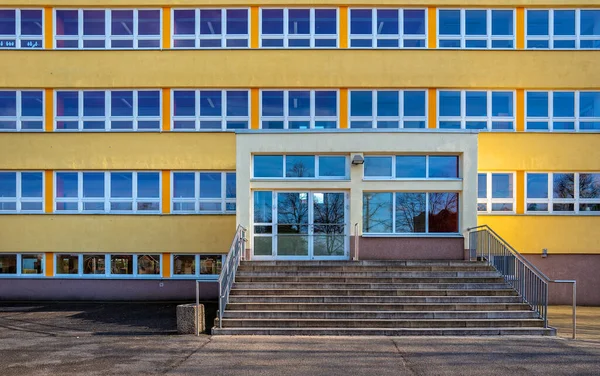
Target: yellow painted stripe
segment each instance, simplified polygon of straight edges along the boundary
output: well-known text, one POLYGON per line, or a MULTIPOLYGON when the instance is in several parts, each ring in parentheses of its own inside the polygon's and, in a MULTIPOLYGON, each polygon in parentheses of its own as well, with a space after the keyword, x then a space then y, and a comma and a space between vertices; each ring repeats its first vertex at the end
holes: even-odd
POLYGON ((53 49, 53 8, 47 6, 44 10, 44 49, 53 49))
POLYGON ((170 254, 168 253, 163 253, 162 256, 162 277, 167 278, 171 277, 171 261, 170 254))
POLYGON ((433 7, 429 7, 431 8, 428 8, 428 20, 427 18, 428 26, 428 48, 437 48, 436 19, 437 13, 437 9, 433 7))
POLYGON ((46 254, 45 252, 45 276, 48 277, 53 277, 54 275, 54 262, 53 253, 51 253, 47 252, 46 254))
POLYGON ((437 127, 436 111, 437 103, 437 93, 436 89, 429 88, 428 91, 428 128, 429 128, 433 129, 437 127))
POLYGON ((524 118, 525 120, 524 105, 524 90, 522 89, 517 89, 516 92, 516 102, 517 100, 516 109, 516 130, 519 131, 524 131, 525 129, 525 124, 524 118))
POLYGON ((171 48, 171 8, 169 7, 164 7, 163 10, 163 22, 162 35, 162 39, 163 49, 167 49, 171 48))
POLYGON ((520 7, 516 9, 516 48, 519 49, 524 49, 524 42, 525 36, 524 38, 525 31, 524 8, 520 7))
POLYGON ((162 90, 162 131, 171 131, 171 90, 166 88, 162 90))
POLYGON ((253 6, 250 10, 250 14, 251 18, 250 23, 251 32, 250 39, 250 48, 259 48, 259 7, 253 6))
POLYGON ((253 129, 258 129, 260 128, 259 119, 259 113, 260 109, 259 102, 259 90, 258 88, 254 88, 252 89, 251 90, 251 121, 250 128, 253 129))
POLYGON ((525 192, 524 185, 525 187, 524 174, 524 170, 516 171, 516 214, 524 214, 524 198, 525 192))
POLYGON ((53 171, 47 169, 44 173, 45 186, 44 195, 44 213, 53 213, 54 206, 53 201, 53 171))
POLYGON ((339 31, 340 41, 339 48, 348 48, 348 37, 349 33, 348 22, 348 6, 342 6, 339 10, 339 31))
POLYGON ((344 88, 345 89, 340 89, 340 108, 339 127, 345 129, 345 128, 349 128, 348 107, 349 106, 348 99, 348 89, 344 88))
POLYGON ((54 125, 54 110, 53 103, 54 99, 53 94, 53 89, 45 89, 45 115, 44 119, 45 123, 44 128, 46 132, 52 132, 54 125))
POLYGON ((163 170, 162 173, 162 214, 170 214, 171 210, 171 175, 169 170, 163 170))

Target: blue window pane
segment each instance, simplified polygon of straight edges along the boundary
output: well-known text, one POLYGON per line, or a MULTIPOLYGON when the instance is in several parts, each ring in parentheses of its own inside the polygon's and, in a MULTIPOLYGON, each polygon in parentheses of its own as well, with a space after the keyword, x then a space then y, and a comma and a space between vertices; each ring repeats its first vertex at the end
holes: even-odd
POLYGON ((61 198, 68 198, 66 197, 76 198, 78 195, 78 173, 74 172, 70 173, 56 173, 56 197, 61 198))
POLYGON ((116 198, 128 198, 132 197, 133 176, 132 173, 124 172, 113 172, 110 174, 111 182, 111 197, 116 198))
POLYGON ((200 35, 217 35, 222 34, 221 15, 221 10, 217 9, 204 9, 200 11, 200 35))
POLYGON ((529 173, 531 174, 527 174, 527 198, 548 198, 548 174, 533 174, 529 173))
POLYGON ((461 116, 461 98, 460 100, 461 94, 459 91, 439 91, 439 100, 440 116, 461 116))
POLYGON ((370 39, 352 39, 350 43, 350 46, 354 48, 365 48, 372 47, 372 40, 370 39))
POLYGON ((78 110, 79 102, 78 104, 79 93, 76 91, 58 91, 56 95, 57 101, 56 107, 57 109, 57 116, 78 116, 78 110))
POLYGON ((160 198, 160 180, 158 172, 141 172, 137 174, 137 193, 138 197, 143 198, 160 198))
POLYGON ((315 116, 337 116, 337 91, 315 91, 315 116))
POLYGON ((255 155, 253 159, 254 163, 254 177, 274 177, 283 178, 283 156, 279 155, 255 155))
POLYGON ((492 35, 496 36, 500 36, 513 35, 513 10, 493 10, 491 15, 492 19, 492 35))
POLYGON ((547 10, 527 10, 527 35, 538 36, 544 36, 549 34, 549 14, 547 10))
POLYGON ((331 35, 337 35, 337 9, 315 9, 315 34, 320 35, 328 34, 331 35))
POLYGON ((286 155, 286 177, 315 177, 315 156, 309 155, 299 156, 301 155, 286 155))
POLYGON ((0 9, 0 35, 16 35, 16 19, 15 10, 5 9, 0 9))
POLYGON ((460 10, 439 10, 439 35, 460 35, 460 10))
POLYGON ((133 91, 112 91, 111 94, 111 116, 133 116, 133 91))
POLYGON ((404 128, 411 129, 422 129, 426 128, 425 123, 424 121, 405 121, 403 125, 404 128))
POLYGON ((388 128, 386 129, 395 128, 399 128, 399 122, 397 121, 378 121, 376 127, 379 128, 388 128))
POLYGON ((272 223, 272 191, 254 191, 254 223, 272 223))
POLYGON ((467 129, 471 129, 478 130, 487 129, 487 122, 485 121, 467 121, 465 125, 466 130, 467 129))
MULTIPOLYGON (((160 11, 158 10, 138 10, 138 33, 141 35, 153 35, 158 36, 161 34, 160 11)), ((158 48, 158 45, 154 46, 158 48)), ((140 45, 142 42, 140 40, 140 45)))
POLYGON ((34 36, 42 36, 42 10, 21 10, 21 35, 34 36))
POLYGON ((575 125, 574 122, 555 122, 557 121, 553 122, 553 129, 556 130, 573 130, 575 129, 575 125))
POLYGON ((600 35, 600 10, 581 10, 580 17, 580 35, 600 35))
POLYGON ((195 23, 195 10, 191 9, 187 9, 183 10, 179 9, 173 11, 174 25, 174 35, 194 35, 196 30, 195 23))
POLYGON ((266 35, 271 34, 283 34, 283 9, 262 9, 261 14, 262 12, 262 27, 261 32, 266 35))
POLYGON ((138 94, 138 116, 160 116, 160 91, 139 91, 138 94))
POLYGON ((372 34, 372 11, 369 9, 350 9, 350 33, 357 35, 367 35, 372 34))
POLYGON ((553 117, 575 117, 575 110, 574 106, 575 94, 574 92, 553 92, 553 117))
POLYGON ((487 35, 487 29, 486 10, 465 10, 465 23, 466 35, 487 35))
POLYGON ((351 91, 350 95, 351 101, 351 116, 372 116, 372 91, 351 91))
POLYGON ((173 190, 174 188, 173 197, 176 198, 195 198, 195 173, 173 173, 173 190))
POLYGON ((105 10, 83 10, 83 36, 98 36, 105 35, 105 10))
POLYGON ((487 48, 487 40, 466 40, 465 43, 465 47, 468 48, 487 48))
POLYGON ((226 91, 227 107, 227 116, 248 116, 248 91, 226 91))
POLYGON ((492 176, 492 198, 513 198, 513 174, 507 174, 493 173, 492 176))
POLYGON ((0 91, 0 117, 12 117, 16 116, 16 97, 17 95, 16 91, 0 91))
POLYGON ((466 116, 487 116, 487 92, 472 92, 468 91, 466 94, 466 116))
POLYGON ((236 173, 226 173, 226 198, 236 198, 236 173))
POLYGON ((426 156, 396 156, 396 178, 426 178, 426 156))
POLYGON ((440 121, 439 124, 439 128, 442 129, 461 129, 461 122, 459 121, 440 121))
POLYGON ((486 198, 487 196, 487 174, 483 174, 481 173, 479 174, 478 175, 478 198, 486 198))
POLYGON ((553 48, 558 49, 573 49, 576 47, 575 42, 575 40, 554 40, 553 44, 553 48))
POLYGON ((366 156, 368 157, 364 157, 364 176, 369 177, 392 177, 392 157, 366 156))
POLYGON ((83 116, 105 116, 105 91, 87 91, 83 93, 83 116))
POLYGON ((403 95, 404 95, 404 108, 403 112, 404 116, 425 116, 426 106, 426 91, 405 91, 403 95))
POLYGON ((575 10, 554 10, 554 35, 575 35, 575 10))
POLYGON ((319 156, 319 175, 322 177, 346 177, 346 156, 319 156))
POLYGON ((527 122, 527 129, 530 130, 548 130, 548 122, 527 122))
POLYGON ((377 47, 384 48, 397 48, 399 45, 400 41, 395 39, 394 40, 386 39, 378 39, 377 42, 377 47))
POLYGON ((460 40, 440 40, 439 43, 439 47, 442 48, 459 48, 461 47, 461 43, 460 40))
POLYGON ((235 34, 240 35, 244 35, 248 34, 248 9, 226 9, 227 22, 226 20, 227 34, 230 35, 235 34))
POLYGON ((513 92, 492 92, 492 116, 497 116, 512 117, 514 112, 513 107, 513 92))
MULTIPOLYGON (((111 10, 111 35, 119 35, 128 36, 133 35, 134 25, 134 14, 133 10, 111 10)), ((176 16, 178 11, 175 11, 176 16)))
POLYGON ((510 49, 514 48, 514 41, 512 40, 492 40, 492 48, 505 49, 510 49))
POLYGON ((458 178, 459 167, 458 163, 459 159, 458 156, 429 156, 429 178, 458 178))
POLYGON ((421 35, 425 34, 425 10, 403 10, 404 22, 404 34, 413 35, 421 35))
POLYGON ((16 197, 16 172, 0 172, 0 197, 16 197))
POLYGON ((393 217, 394 213, 393 202, 393 193, 364 193, 363 198, 363 224, 365 233, 389 233, 393 232, 393 217))
POLYGON ((56 18, 56 34, 68 36, 69 35, 74 36, 78 35, 78 10, 55 10, 56 18))
POLYGON ((310 91, 289 91, 289 101, 288 106, 289 116, 310 116, 310 91))
POLYGON ((377 34, 399 34, 399 14, 397 10, 389 9, 378 9, 377 12, 377 34))
POLYGON ((213 116, 219 117, 222 113, 221 102, 222 100, 221 91, 200 91, 200 116, 206 116, 204 117, 213 116))
POLYGON ((22 172, 21 175, 21 196, 31 198, 41 198, 43 194, 43 177, 41 172, 22 172))
POLYGON ((377 116, 399 116, 399 91, 377 91, 377 116))
POLYGON ((262 91, 262 116, 283 116, 284 112, 284 91, 262 91))
POLYGON ((105 174, 100 172, 85 172, 82 174, 83 182, 83 198, 103 198, 105 194, 105 184, 104 180, 105 174))
POLYGON ((175 116, 195 116, 195 91, 175 91, 173 95, 173 102, 174 107, 173 111, 175 116))
POLYGON ((290 9, 288 12, 288 34, 294 35, 301 34, 310 34, 310 9, 290 9))
POLYGON ((580 106, 579 111, 580 117, 600 117, 600 92, 580 92, 580 106))
POLYGON ((527 117, 548 117, 548 92, 527 92, 527 117))
POLYGON ((263 121, 262 124, 262 129, 284 129, 284 126, 283 121, 263 121))

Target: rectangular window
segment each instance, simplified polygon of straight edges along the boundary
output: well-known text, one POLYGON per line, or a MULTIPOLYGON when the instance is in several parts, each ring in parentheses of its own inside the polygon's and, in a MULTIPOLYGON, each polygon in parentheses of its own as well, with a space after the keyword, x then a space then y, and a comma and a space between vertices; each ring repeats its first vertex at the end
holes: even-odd
POLYGON ((248 90, 172 90, 172 129, 184 131, 221 131, 241 129, 249 129, 249 119, 250 97, 248 90))
POLYGON ((350 9, 350 48, 426 48, 427 19, 425 9, 404 9, 385 8, 381 9, 350 9))
POLYGON ((55 270, 57 275, 80 275, 80 270, 79 265, 80 255, 74 254, 57 254, 55 258, 55 262, 56 268, 55 270))
POLYGON ((364 179, 455 179, 459 178, 459 157, 455 155, 399 155, 395 156, 364 156, 364 179))
POLYGON ((350 128, 377 128, 386 129, 390 128, 394 129, 401 128, 426 128, 427 114, 426 90, 350 90, 349 97, 350 119, 350 128))
POLYGON ((363 227, 365 234, 454 234, 459 232, 458 214, 459 194, 454 192, 364 192, 363 197, 363 227))
POLYGON ((83 258, 83 275, 106 275, 107 269, 106 270, 107 260, 106 255, 102 254, 98 255, 99 254, 84 254, 82 258, 83 258))
POLYGON ((56 90, 55 95, 55 131, 160 131, 161 119, 161 90, 124 90, 94 91, 90 90, 78 91, 56 90))
POLYGON ((254 155, 253 158, 253 178, 290 179, 310 179, 339 180, 348 179, 349 173, 349 164, 346 156, 340 155, 254 155))
POLYGON ((575 214, 589 214, 600 215, 600 173, 526 173, 526 213, 575 214))
POLYGON ((515 49, 515 13, 514 9, 438 9, 438 48, 475 49, 515 49))
POLYGON ((20 254, 20 275, 37 276, 44 276, 44 267, 45 259, 44 254, 20 254))
POLYGON ((0 171, 0 213, 4 214, 9 213, 43 213, 43 202, 44 180, 42 172, 30 172, 0 171))
POLYGON ((172 209, 173 213, 188 214, 193 213, 200 214, 235 213, 236 208, 236 204, 235 172, 172 172, 172 209))
POLYGON ((291 8, 292 9, 282 8, 277 9, 269 8, 261 8, 260 13, 260 48, 336 48, 338 44, 337 29, 338 31, 338 9, 314 8, 309 9, 291 8))
POLYGON ((225 255, 209 255, 179 254, 177 255, 172 255, 173 265, 172 274, 174 278, 186 278, 213 279, 217 279, 221 272, 222 266, 225 259, 225 255))
POLYGON ((0 90, 0 132, 5 131, 44 131, 44 92, 40 90, 25 91, 23 90, 0 90))
POLYGON ((600 9, 527 9, 526 14, 526 49, 600 49, 600 9))
POLYGON ((443 129, 497 130, 501 131, 514 130, 515 118, 515 96, 513 91, 464 91, 438 90, 438 128, 443 129))
POLYGON ((339 127, 338 122, 338 92, 334 90, 261 90, 260 98, 261 106, 261 117, 260 121, 262 129, 334 129, 339 127))
POLYGON ((55 213, 83 213, 156 214, 160 213, 160 172, 125 172, 120 171, 116 172, 55 172, 55 213))
POLYGON ((161 9, 55 9, 54 42, 56 49, 159 49, 161 45, 161 9))
POLYGON ((0 9, 0 49, 39 49, 43 48, 43 41, 44 19, 42 9, 0 9))
POLYGON ((247 8, 233 8, 231 9, 173 9, 173 18, 172 41, 173 48, 193 49, 196 48, 206 49, 217 48, 249 48, 249 12, 247 8))
POLYGON ((554 91, 550 92, 542 91, 527 91, 525 96, 526 122, 526 129, 529 131, 555 131, 562 132, 585 131, 600 131, 600 91, 554 91))
POLYGON ((478 213, 498 213, 515 214, 515 174, 511 172, 507 173, 478 173, 478 213))
POLYGON ((17 259, 18 255, 14 254, 0 254, 0 275, 13 274, 17 275, 17 266, 18 264, 17 259))

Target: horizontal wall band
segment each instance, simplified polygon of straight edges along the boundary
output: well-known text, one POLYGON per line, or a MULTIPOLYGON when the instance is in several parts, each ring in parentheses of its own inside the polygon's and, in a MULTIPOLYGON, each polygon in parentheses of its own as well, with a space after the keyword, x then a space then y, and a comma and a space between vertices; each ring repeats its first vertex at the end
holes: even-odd
POLYGON ((247 88, 251 87, 272 88, 386 88, 390 87, 419 88, 435 87, 440 88, 565 89, 569 88, 592 89, 600 87, 600 69, 597 69, 598 51, 533 51, 459 50, 364 50, 338 49, 334 50, 222 50, 200 51, 195 50, 133 51, 3 51, 0 66, 3 76, 0 84, 2 88, 146 88, 151 87, 192 88, 247 88))

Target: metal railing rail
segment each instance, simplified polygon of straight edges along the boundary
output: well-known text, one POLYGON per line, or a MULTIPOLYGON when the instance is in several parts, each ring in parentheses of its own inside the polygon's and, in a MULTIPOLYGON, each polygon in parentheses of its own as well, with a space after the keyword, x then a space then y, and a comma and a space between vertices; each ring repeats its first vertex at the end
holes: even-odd
POLYGON ((358 228, 359 224, 357 223, 355 223, 354 228, 354 259, 355 261, 359 261, 359 237, 358 228))
POLYGON ((544 321, 544 326, 548 328, 548 283, 573 283, 573 330, 572 337, 576 339, 576 280, 553 280, 549 278, 530 262, 526 259, 507 242, 486 224, 467 229, 470 259, 483 260, 500 272, 506 282, 510 284, 544 321))

